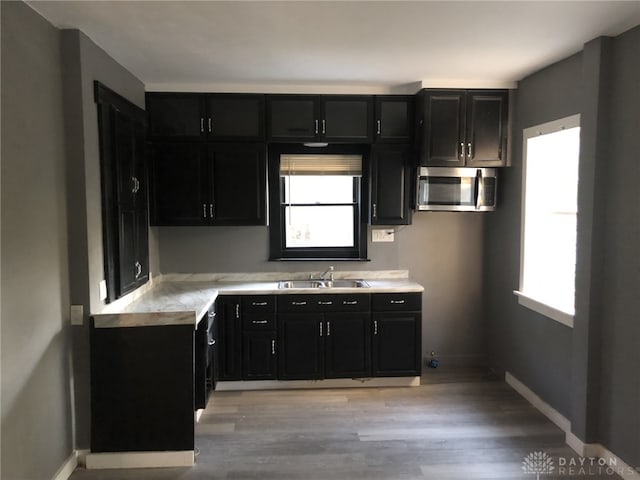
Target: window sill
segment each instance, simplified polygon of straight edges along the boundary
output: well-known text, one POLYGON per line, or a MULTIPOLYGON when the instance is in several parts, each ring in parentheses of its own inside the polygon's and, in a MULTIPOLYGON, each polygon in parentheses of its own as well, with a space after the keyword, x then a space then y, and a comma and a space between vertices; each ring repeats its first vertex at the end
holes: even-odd
POLYGON ((340 261, 349 262, 368 262, 372 260, 365 258, 357 258, 339 257, 335 258, 323 257, 276 257, 274 258, 269 258, 269 261, 311 261, 316 262, 321 261, 342 262, 340 261))
POLYGON ((513 292, 518 298, 519 304, 525 307, 560 323, 573 329, 574 319, 574 314, 563 311, 535 299, 518 290, 514 290, 513 292))

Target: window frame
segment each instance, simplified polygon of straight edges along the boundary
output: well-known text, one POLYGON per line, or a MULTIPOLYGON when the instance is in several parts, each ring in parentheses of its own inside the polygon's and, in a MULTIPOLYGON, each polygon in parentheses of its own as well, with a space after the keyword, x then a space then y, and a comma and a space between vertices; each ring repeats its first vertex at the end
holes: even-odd
POLYGON ((368 149, 361 145, 329 145, 325 147, 308 147, 301 145, 280 144, 269 146, 268 158, 269 198, 269 219, 270 261, 293 260, 302 260, 367 261, 367 237, 368 207, 366 191, 368 193, 369 164, 368 149), (285 210, 282 206, 283 193, 281 189, 280 172, 280 155, 285 154, 357 154, 362 156, 362 176, 359 181, 355 181, 354 190, 354 247, 286 247, 285 210))
MULTIPOLYGON (((525 269, 525 236, 527 207, 526 203, 527 171, 527 143, 529 139, 543 135, 554 133, 567 129, 581 127, 580 114, 577 114, 523 129, 523 136, 521 211, 520 253, 519 284, 518 289, 512 292, 518 297, 519 304, 527 308, 569 327, 573 329, 575 311, 568 312, 560 309, 531 294, 524 289, 525 269)), ((574 277, 574 297, 575 295, 575 275, 574 277)), ((577 259, 577 245, 576 247, 576 261, 577 259)))

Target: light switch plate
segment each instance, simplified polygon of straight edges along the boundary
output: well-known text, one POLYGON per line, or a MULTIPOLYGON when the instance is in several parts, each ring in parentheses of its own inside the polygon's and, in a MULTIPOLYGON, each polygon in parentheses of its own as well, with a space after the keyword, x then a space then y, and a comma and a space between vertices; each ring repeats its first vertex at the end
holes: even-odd
POLYGON ((74 325, 82 325, 83 323, 83 305, 71 305, 70 310, 70 316, 71 324, 74 325))
POLYGON ((372 242, 394 242, 394 229, 372 229, 372 242))
POLYGON ((107 289, 106 280, 103 280, 99 282, 99 292, 100 300, 106 300, 107 296, 107 289))

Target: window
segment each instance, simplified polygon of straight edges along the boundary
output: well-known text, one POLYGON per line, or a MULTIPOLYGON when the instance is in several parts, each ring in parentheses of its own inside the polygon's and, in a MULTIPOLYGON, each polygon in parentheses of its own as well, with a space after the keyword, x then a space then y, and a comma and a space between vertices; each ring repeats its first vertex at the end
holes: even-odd
POLYGON ((523 133, 523 196, 522 211, 520 285, 517 294, 521 304, 569 326, 573 326, 573 319, 575 308, 575 283, 577 204, 580 135, 580 116, 576 115, 564 119, 525 129, 523 133))
POLYGON ((270 155, 270 229, 271 259, 362 259, 366 257, 366 242, 362 235, 361 204, 363 155, 359 153, 332 153, 290 152, 277 150, 270 155))

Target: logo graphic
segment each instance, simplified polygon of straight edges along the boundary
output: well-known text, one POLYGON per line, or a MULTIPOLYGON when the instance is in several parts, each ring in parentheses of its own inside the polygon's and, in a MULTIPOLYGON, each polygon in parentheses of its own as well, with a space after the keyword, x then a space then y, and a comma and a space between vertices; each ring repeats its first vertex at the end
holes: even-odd
POLYGON ((522 463, 522 468, 525 474, 536 474, 536 480, 539 480, 541 474, 551 474, 554 469, 553 459, 545 452, 530 452, 524 459, 522 463))

